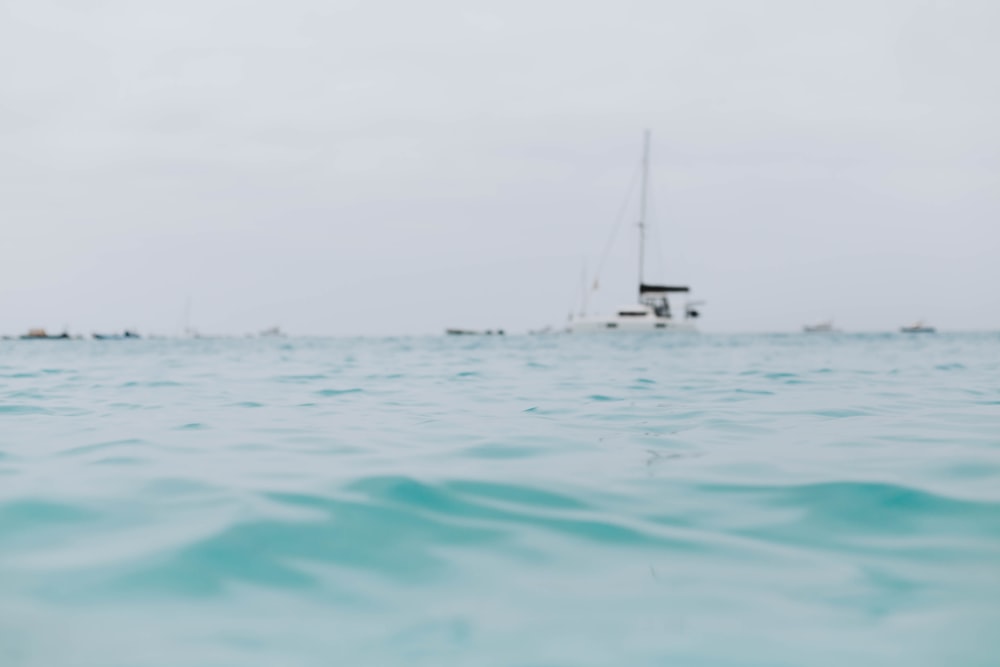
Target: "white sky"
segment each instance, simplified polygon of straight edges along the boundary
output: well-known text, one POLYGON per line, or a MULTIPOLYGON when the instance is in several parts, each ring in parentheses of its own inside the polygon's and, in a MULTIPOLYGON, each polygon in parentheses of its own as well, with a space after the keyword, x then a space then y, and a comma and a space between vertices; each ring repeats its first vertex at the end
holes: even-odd
MULTIPOLYGON (((639 159, 642 129, 654 130, 652 195, 656 229, 649 252, 650 280, 689 285, 707 302, 701 327, 711 331, 781 331, 830 316, 848 330, 892 329, 923 316, 942 329, 1000 329, 1000 4, 994 0, 674 1, 337 2, 330 0, 0 0, 0 333, 15 334, 34 326, 79 332, 135 327, 145 332, 177 332, 189 295, 194 325, 204 332, 241 333, 276 324, 295 334, 435 334, 447 326, 525 328, 561 324, 575 300, 583 264, 596 267, 639 159)), ((629 215, 591 305, 604 310, 635 298, 635 214, 629 215)))

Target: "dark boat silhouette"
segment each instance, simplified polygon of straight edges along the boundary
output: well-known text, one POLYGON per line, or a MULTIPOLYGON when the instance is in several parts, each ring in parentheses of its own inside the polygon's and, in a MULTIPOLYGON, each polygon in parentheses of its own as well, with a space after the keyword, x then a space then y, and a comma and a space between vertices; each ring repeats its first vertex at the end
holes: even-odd
POLYGON ((66 332, 56 335, 50 335, 43 329, 38 328, 34 329, 30 329, 27 334, 20 336, 20 339, 25 340, 45 340, 66 339, 70 339, 70 335, 66 332))
POLYGON ((120 334, 108 334, 94 333, 92 337, 96 340, 112 340, 135 339, 141 338, 139 334, 132 331, 127 330, 120 334))
POLYGON ((937 331, 934 327, 926 325, 921 320, 911 325, 901 327, 900 330, 903 333, 934 333, 937 331))

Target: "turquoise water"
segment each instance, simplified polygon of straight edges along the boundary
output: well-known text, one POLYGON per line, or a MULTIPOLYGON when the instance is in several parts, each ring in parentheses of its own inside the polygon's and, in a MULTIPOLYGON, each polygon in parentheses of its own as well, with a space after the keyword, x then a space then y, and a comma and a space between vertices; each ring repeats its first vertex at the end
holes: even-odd
POLYGON ((1000 334, 932 335, 419 338, 374 340, 0 341, 0 666, 172 667, 369 665, 602 666, 998 665, 1000 657, 1000 334))

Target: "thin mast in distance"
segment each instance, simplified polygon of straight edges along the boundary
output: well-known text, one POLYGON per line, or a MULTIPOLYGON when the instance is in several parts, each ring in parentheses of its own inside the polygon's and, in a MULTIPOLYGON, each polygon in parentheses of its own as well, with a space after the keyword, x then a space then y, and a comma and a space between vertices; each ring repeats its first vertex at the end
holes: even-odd
POLYGON ((648 178, 650 146, 650 137, 651 133, 648 129, 644 131, 644 145, 642 167, 641 198, 640 199, 640 212, 638 224, 639 236, 639 257, 638 268, 639 274, 640 296, 641 294, 641 286, 644 282, 644 252, 648 178))

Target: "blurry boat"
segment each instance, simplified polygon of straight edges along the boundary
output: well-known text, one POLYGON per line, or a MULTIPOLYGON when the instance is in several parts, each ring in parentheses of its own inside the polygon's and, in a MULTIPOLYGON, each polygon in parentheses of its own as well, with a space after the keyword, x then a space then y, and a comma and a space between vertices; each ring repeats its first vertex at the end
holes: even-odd
POLYGON ((35 328, 29 330, 27 334, 20 336, 20 339, 25 340, 41 340, 70 339, 70 335, 66 332, 56 335, 50 335, 42 328, 35 328))
POLYGON ((283 338, 287 336, 283 333, 278 326, 275 326, 262 330, 259 334, 260 337, 271 338, 283 338))
POLYGON ((504 335, 504 329, 492 330, 480 330, 468 329, 450 328, 446 330, 446 335, 504 335))
POLYGON ((833 319, 828 321, 820 322, 810 325, 803 326, 803 331, 806 333, 837 333, 840 331, 834 327, 833 319))
POLYGON ((925 325, 922 321, 918 321, 913 324, 908 326, 904 326, 900 328, 900 332, 905 333, 935 333, 936 329, 933 327, 925 325))
POLYGON ((114 340, 133 339, 137 339, 141 337, 138 333, 129 330, 125 330, 122 334, 109 334, 95 333, 91 336, 96 340, 114 340))
MULTIPOLYGON (((650 150, 650 131, 644 133, 642 165, 642 181, 638 227, 639 246, 638 261, 638 302, 620 307, 610 315, 587 316, 583 311, 577 316, 571 316, 567 328, 568 332, 697 332, 694 321, 699 315, 700 302, 690 302, 684 305, 683 319, 673 316, 669 295, 689 292, 689 286, 670 286, 649 284, 645 282, 644 271, 647 197, 650 150)), ((592 290, 597 288, 596 278, 592 290)), ((585 310, 585 304, 580 310, 585 310)))

